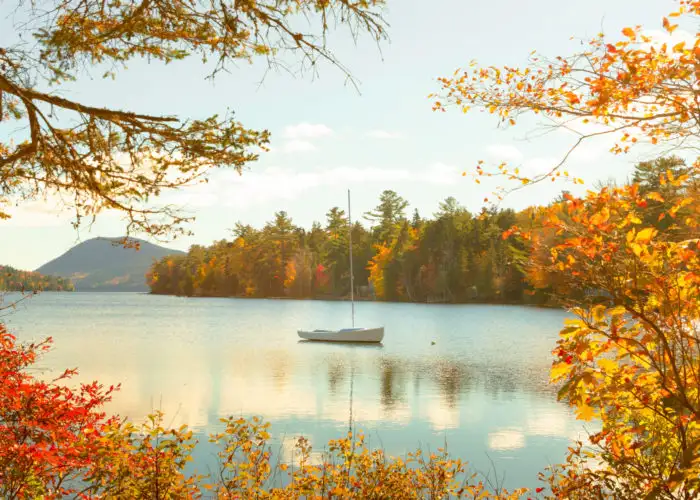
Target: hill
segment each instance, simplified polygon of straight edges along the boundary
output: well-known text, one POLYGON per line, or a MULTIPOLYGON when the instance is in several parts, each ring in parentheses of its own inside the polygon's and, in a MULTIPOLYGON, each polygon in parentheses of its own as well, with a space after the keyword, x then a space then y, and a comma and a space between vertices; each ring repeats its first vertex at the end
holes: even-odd
POLYGON ((73 284, 66 278, 51 276, 46 276, 40 273, 36 272, 18 270, 12 267, 0 265, 0 292, 7 291, 73 291, 73 284))
POLYGON ((130 242, 138 244, 139 250, 125 247, 119 243, 123 238, 111 238, 99 237, 82 242, 55 259, 43 265, 36 270, 39 273, 66 277, 71 279, 77 291, 148 291, 145 276, 154 260, 159 260, 168 255, 178 255, 184 252, 163 247, 131 237, 130 242))

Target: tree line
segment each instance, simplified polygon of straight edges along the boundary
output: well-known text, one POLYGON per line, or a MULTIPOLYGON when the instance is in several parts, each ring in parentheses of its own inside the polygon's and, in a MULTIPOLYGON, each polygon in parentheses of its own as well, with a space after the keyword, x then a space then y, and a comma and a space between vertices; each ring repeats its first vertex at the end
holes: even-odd
MULTIPOLYGON (((352 225, 353 264, 355 276, 355 296, 382 300, 431 302, 505 301, 521 302, 528 287, 521 264, 524 250, 521 244, 503 240, 499 235, 517 221, 518 215, 512 210, 485 210, 478 214, 472 214, 451 197, 442 202, 432 218, 422 218, 416 210, 410 218, 406 215, 407 201, 392 190, 382 192, 377 208, 363 215, 370 227, 357 222, 352 225)), ((350 293, 349 224, 346 212, 337 206, 327 211, 325 224, 314 223, 309 230, 296 226, 286 212, 280 211, 261 230, 238 223, 233 231, 233 239, 219 241, 208 247, 193 245, 185 256, 167 256, 154 264, 147 278, 153 293, 192 296, 225 296, 322 298, 345 297, 350 293)))
POLYGON ((18 270, 12 267, 0 265, 0 291, 12 292, 13 291, 74 291, 74 286, 70 279, 61 277, 52 276, 48 276, 35 272, 18 270))
MULTIPOLYGON (((504 239, 501 234, 513 225, 544 231, 542 217, 546 207, 531 207, 519 212, 509 209, 485 209, 473 215, 453 197, 445 198, 431 218, 423 218, 416 209, 409 218, 406 212, 409 203, 394 191, 386 190, 381 195, 377 207, 363 216, 369 227, 357 221, 352 226, 353 263, 355 278, 355 295, 359 298, 394 301, 457 303, 475 302, 553 304, 561 298, 560 275, 542 273, 543 267, 529 268, 525 265, 529 243, 520 237, 504 239)), ((297 226, 285 211, 280 211, 261 229, 238 223, 233 230, 233 239, 217 241, 210 246, 193 245, 186 255, 165 257, 153 265, 147 277, 152 293, 191 296, 289 297, 296 298, 346 298, 350 293, 349 236, 348 218, 344 210, 334 206, 327 212, 325 224, 314 223, 310 230, 297 226)), ((659 192, 669 200, 671 184, 659 185, 659 174, 670 170, 678 176, 690 170, 680 158, 670 157, 638 164, 631 180, 646 192, 659 192)), ((671 231, 671 218, 659 220, 659 215, 667 209, 662 202, 651 202, 659 204, 646 212, 647 222, 664 231, 671 231)), ((569 194, 565 192, 549 206, 563 202, 569 194)), ((581 294, 586 291, 566 290, 565 295, 581 294)))

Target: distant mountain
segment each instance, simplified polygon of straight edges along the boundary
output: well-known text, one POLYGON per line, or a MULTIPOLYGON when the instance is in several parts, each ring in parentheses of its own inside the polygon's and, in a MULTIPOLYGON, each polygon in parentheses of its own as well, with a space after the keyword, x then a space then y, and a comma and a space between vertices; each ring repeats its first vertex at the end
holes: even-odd
POLYGON ((135 238, 129 238, 129 242, 139 244, 139 250, 125 247, 119 243, 123 238, 111 238, 99 237, 82 242, 55 259, 39 267, 36 271, 42 274, 67 277, 71 280, 77 291, 148 291, 145 276, 154 260, 158 260, 168 255, 185 254, 180 251, 166 248, 135 238))

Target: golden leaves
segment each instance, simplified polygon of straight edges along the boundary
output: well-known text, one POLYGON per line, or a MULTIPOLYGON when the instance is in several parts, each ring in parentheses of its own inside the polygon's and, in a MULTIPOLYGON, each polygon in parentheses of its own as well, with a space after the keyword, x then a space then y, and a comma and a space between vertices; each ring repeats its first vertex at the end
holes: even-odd
POLYGON ((645 228, 637 233, 634 239, 635 242, 639 244, 645 244, 649 243, 656 233, 657 231, 653 228, 645 228))
POLYGON ((656 201, 662 203, 664 202, 664 199, 660 193, 656 192, 650 192, 645 195, 647 199, 656 201))
POLYGON ((603 207, 600 211, 594 214, 590 219, 590 223, 595 226, 600 226, 608 222, 610 216, 610 212, 607 207, 603 207))
POLYGON ((618 362, 614 360, 606 358, 600 358, 596 361, 598 365, 603 372, 607 374, 612 374, 618 371, 620 367, 618 362))
POLYGON ((627 27, 626 27, 622 29, 622 34, 625 36, 629 38, 635 38, 636 36, 636 32, 633 28, 627 27))
POLYGON ((570 373, 572 366, 570 363, 562 362, 558 362, 560 363, 555 363, 552 367, 550 371, 550 377, 553 382, 557 382, 570 373))
POLYGON ((577 418, 586 421, 590 421, 596 416, 597 412, 593 407, 583 404, 577 408, 577 418))

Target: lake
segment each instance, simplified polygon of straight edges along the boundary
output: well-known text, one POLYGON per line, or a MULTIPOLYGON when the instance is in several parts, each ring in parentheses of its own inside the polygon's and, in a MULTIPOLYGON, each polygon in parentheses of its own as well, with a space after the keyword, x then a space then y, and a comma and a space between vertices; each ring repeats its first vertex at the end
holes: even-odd
MULTIPOLYGON (((70 367, 79 367, 79 380, 123 385, 107 410, 139 420, 153 409, 165 410, 167 425, 189 424, 204 443, 206 434, 220 430, 219 417, 259 415, 271 423, 276 448, 290 454, 296 437, 304 434, 318 450, 330 439, 342 437, 348 431, 351 381, 353 418, 357 429, 365 432, 371 446, 382 446, 394 457, 421 447, 434 449, 447 443, 450 453, 470 462, 470 468, 494 478, 494 468, 502 485, 539 487, 536 474, 549 464, 561 462, 570 442, 585 431, 565 404, 556 402, 555 390, 547 384, 551 353, 565 316, 565 311, 514 306, 356 303, 357 326, 385 325, 386 333, 382 346, 356 346, 299 342, 297 328, 342 328, 350 323, 350 304, 346 302, 184 298, 124 293, 43 293, 25 302, 4 319, 11 331, 24 340, 53 336, 55 349, 40 361, 41 368, 58 372, 70 367)), ((200 472, 210 467, 213 450, 206 443, 194 458, 200 472)))

